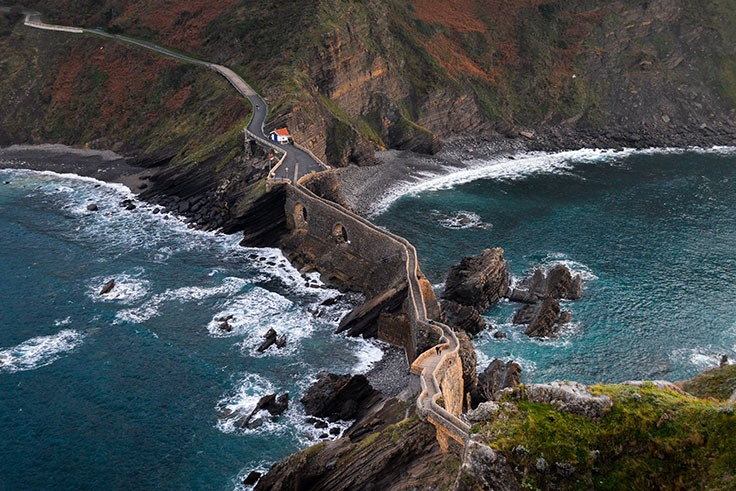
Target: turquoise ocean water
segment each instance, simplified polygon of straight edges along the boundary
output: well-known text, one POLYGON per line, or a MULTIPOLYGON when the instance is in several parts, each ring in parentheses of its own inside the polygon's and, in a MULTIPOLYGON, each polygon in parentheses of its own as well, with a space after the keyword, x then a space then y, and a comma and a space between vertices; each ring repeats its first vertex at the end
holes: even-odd
MULTIPOLYGON (((265 469, 275 461, 319 439, 321 431, 303 424, 304 412, 296 401, 318 371, 357 372, 381 356, 374 343, 332 335, 337 321, 350 307, 344 300, 328 307, 319 304, 339 293, 320 286, 316 277, 308 284, 276 250, 239 248, 237 238, 193 231, 174 218, 166 219, 141 203, 132 213, 117 206, 130 195, 126 190, 87 179, 24 171, 0 171, 0 489, 238 489, 243 475, 255 468, 265 469), (249 411, 263 394, 288 391, 292 397, 289 411, 258 428, 241 430, 219 415, 227 410, 249 411), (288 348, 259 354, 255 350, 269 326, 288 335, 288 348), (219 331, 217 318, 233 314, 231 333, 219 331), (104 298, 96 293, 109 278, 116 278, 116 288, 104 298), (86 211, 90 202, 98 203, 99 212, 86 211)), ((501 342, 484 333, 475 340, 482 363, 496 357, 520 361, 527 381, 569 379, 590 382, 648 378, 681 379, 717 364, 722 353, 736 359, 736 156, 728 152, 608 153, 592 152, 521 156, 514 160, 468 162, 469 170, 427 179, 393 202, 375 221, 416 244, 424 272, 439 286, 449 265, 489 247, 503 246, 513 276, 521 277, 535 267, 564 262, 585 276, 584 299, 567 305, 574 319, 557 340, 529 340, 509 322, 514 305, 502 302, 484 315, 510 338, 501 342)))
POLYGON ((350 308, 344 300, 326 307, 319 304, 340 293, 321 286, 316 276, 308 283, 288 264, 278 250, 237 247, 238 238, 193 231, 174 218, 166 219, 142 203, 132 212, 121 209, 118 203, 131 195, 124 189, 85 179, 23 171, 0 171, 0 490, 141 489, 237 489, 243 475, 256 468, 262 469, 295 451, 319 440, 323 431, 304 424, 304 413, 298 399, 320 369, 343 373, 360 371, 381 356, 380 348, 370 342, 333 335, 337 320, 350 308), (286 413, 255 429, 235 429, 232 420, 218 416, 230 409, 250 412, 261 395, 288 392, 292 403, 286 413), (288 336, 287 348, 259 354, 256 350, 269 326, 288 336), (231 333, 220 331, 218 318, 233 314, 231 333), (116 286, 106 297, 97 294, 109 278, 116 279, 116 286), (86 211, 90 202, 98 203, 99 212, 86 211))
POLYGON ((551 155, 528 155, 509 160, 468 162, 469 170, 427 178, 410 192, 397 199, 374 221, 411 241, 416 246, 425 273, 435 285, 441 286, 448 267, 465 255, 474 255, 488 247, 503 247, 512 276, 520 279, 538 267, 546 268, 560 261, 584 276, 584 299, 564 305, 573 312, 573 322, 564 328, 559 339, 530 339, 523 334, 523 328, 509 323, 518 304, 503 302, 484 314, 492 324, 509 335, 507 340, 495 340, 487 331, 475 340, 482 370, 492 358, 519 361, 529 382, 569 379, 587 383, 648 379, 680 380, 717 365, 723 353, 736 360, 736 155, 729 148, 707 152, 614 152, 582 151, 551 155))

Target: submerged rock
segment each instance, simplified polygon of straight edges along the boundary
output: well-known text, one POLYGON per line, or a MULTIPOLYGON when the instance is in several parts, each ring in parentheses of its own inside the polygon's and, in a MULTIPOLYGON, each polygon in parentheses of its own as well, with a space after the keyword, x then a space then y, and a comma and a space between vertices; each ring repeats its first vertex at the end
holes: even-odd
POLYGON ((89 211, 98 211, 99 209, 97 204, 95 203, 91 203, 87 205, 86 209, 89 211))

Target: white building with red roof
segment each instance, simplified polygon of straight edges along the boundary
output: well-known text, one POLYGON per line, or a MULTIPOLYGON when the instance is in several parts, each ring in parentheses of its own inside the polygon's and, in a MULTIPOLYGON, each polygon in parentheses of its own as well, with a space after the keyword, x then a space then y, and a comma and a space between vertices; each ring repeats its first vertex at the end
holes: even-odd
POLYGON ((287 128, 280 128, 271 132, 269 136, 272 141, 282 144, 286 144, 292 142, 291 136, 287 128))

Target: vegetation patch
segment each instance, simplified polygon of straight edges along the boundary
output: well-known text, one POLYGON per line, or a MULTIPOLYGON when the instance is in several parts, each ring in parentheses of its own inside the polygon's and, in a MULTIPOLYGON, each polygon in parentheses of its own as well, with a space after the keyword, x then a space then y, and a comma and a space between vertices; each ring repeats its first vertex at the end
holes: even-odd
POLYGON ((736 419, 732 405, 703 400, 671 391, 658 389, 651 384, 641 387, 615 385, 592 387, 593 392, 610 395, 614 402, 613 409, 598 423, 580 416, 558 411, 552 405, 519 401, 516 405, 518 411, 501 410, 494 421, 479 425, 478 432, 507 457, 519 480, 531 489, 620 489, 623 482, 631 489, 731 489, 736 482, 736 434, 733 430, 736 419))

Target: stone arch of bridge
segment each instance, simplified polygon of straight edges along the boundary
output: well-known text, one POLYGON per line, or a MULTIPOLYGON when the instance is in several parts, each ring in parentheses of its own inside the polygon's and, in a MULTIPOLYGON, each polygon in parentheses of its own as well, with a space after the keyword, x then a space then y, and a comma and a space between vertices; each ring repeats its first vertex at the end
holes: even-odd
POLYGON ((303 203, 299 202, 294 206, 293 216, 296 229, 302 229, 307 228, 308 222, 308 213, 306 208, 303 203))
POLYGON ((332 233, 333 238, 339 243, 349 243, 348 233, 346 229, 342 223, 338 222, 333 226, 332 233))

